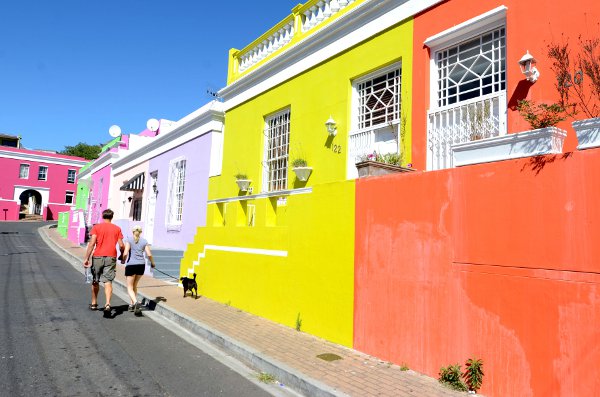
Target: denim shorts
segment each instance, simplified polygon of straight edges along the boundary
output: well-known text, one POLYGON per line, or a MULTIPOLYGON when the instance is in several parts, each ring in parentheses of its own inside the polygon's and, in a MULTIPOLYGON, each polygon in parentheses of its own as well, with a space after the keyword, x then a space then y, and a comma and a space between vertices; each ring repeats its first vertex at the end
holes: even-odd
POLYGON ((95 257, 95 255, 92 259, 92 264, 91 269, 93 277, 94 282, 97 283, 98 281, 107 282, 112 282, 116 275, 116 257, 102 256, 95 257))

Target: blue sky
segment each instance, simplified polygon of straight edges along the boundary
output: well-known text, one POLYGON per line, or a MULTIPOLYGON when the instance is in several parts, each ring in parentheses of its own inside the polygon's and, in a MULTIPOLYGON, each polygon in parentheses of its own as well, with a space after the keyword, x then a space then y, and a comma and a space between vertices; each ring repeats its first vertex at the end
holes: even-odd
POLYGON ((71 0, 0 1, 0 27, 0 133, 22 136, 25 147, 32 149, 62 150, 65 146, 85 142, 91 144, 104 143, 109 140, 108 129, 113 124, 119 125, 124 133, 137 133, 143 130, 149 118, 180 119, 210 100, 206 89, 217 90, 226 85, 228 49, 244 47, 289 14, 298 1, 285 0, 223 1, 185 0, 176 1, 154 0, 115 0, 93 1, 71 0))

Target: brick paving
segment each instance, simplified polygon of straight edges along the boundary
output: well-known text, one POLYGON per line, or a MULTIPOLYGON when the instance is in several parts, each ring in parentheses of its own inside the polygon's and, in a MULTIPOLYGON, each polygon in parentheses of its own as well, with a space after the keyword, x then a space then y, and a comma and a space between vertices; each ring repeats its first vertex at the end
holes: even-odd
MULTIPOLYGON (((410 370, 402 371, 400 367, 356 351, 295 330, 203 297, 196 300, 189 297, 182 298, 182 288, 145 276, 140 282, 138 292, 173 312, 187 316, 202 326, 207 327, 229 337, 232 341, 243 344, 268 359, 281 363, 303 377, 317 381, 329 387, 329 395, 411 397, 417 396, 438 397, 466 396, 467 394, 448 389, 440 384, 437 380, 410 370), (343 359, 329 362, 316 357, 324 353, 334 353, 343 359)), ((44 228, 40 230, 57 246, 74 258, 81 259, 85 253, 85 249, 61 237, 55 228, 44 228)), ((119 266, 117 273, 117 282, 125 283, 123 267, 119 266)))

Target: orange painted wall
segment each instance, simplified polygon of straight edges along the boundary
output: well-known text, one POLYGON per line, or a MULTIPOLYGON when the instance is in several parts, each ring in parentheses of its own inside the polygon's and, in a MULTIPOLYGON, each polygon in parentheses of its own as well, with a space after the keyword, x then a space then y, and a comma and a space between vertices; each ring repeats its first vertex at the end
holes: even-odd
MULTIPOLYGON (((494 1, 466 0, 449 0, 416 16, 414 20, 414 58, 412 156, 414 168, 426 169, 426 143, 427 111, 429 107, 429 76, 430 50, 422 44, 427 38, 502 5, 507 7, 507 22, 506 27, 507 43, 507 97, 509 102, 508 121, 508 134, 531 129, 514 108, 517 100, 526 98, 541 102, 551 103, 559 99, 554 86, 556 80, 551 68, 551 63, 546 56, 548 44, 552 41, 561 41, 562 37, 569 38, 570 47, 575 49, 580 33, 584 38, 600 37, 600 3, 596 0, 576 0, 565 2, 560 0, 530 1, 516 0, 494 1), (540 78, 534 85, 525 80, 519 69, 518 60, 528 51, 537 58, 540 78)), ((570 125, 571 119, 558 125, 569 132, 563 147, 565 152, 574 150, 577 145, 577 138, 570 125)))
POLYGON ((600 379, 597 366, 600 360, 600 168, 600 148, 568 154, 506 161, 433 172, 406 174, 356 180, 355 310, 354 348, 436 377, 440 367, 455 363, 464 364, 467 358, 475 356, 483 358, 485 377, 481 393, 489 397, 498 396, 600 396, 600 379))

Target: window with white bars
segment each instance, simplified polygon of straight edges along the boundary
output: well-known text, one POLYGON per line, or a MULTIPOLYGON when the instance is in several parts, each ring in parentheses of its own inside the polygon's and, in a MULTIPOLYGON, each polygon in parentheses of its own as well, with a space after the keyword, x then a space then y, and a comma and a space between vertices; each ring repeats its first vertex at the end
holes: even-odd
POLYGON ((67 183, 71 183, 69 184, 75 183, 76 171, 77 170, 68 170, 67 183))
POLYGON ((184 194, 185 180, 186 160, 182 158, 171 161, 170 165, 169 182, 169 187, 167 199, 168 200, 167 207, 167 218, 166 220, 167 226, 176 226, 182 224, 184 194))
POLYGON ((393 69, 368 80, 360 81, 356 84, 356 88, 358 97, 358 128, 362 129, 397 121, 400 117, 400 69, 393 69))
POLYGON ((289 153, 290 121, 290 109, 284 111, 268 117, 265 121, 266 151, 265 161, 266 185, 266 190, 269 191, 287 190, 287 180, 289 153))
POLYGON ((501 27, 459 44, 436 52, 437 80, 437 106, 441 107, 506 90, 506 67, 505 63, 506 47, 505 28, 501 27))
POLYGON ((22 179, 28 179, 29 175, 29 164, 21 164, 20 167, 19 174, 19 178, 22 179))
POLYGON ((47 166, 39 166, 38 176, 38 180, 47 180, 48 168, 47 166))

